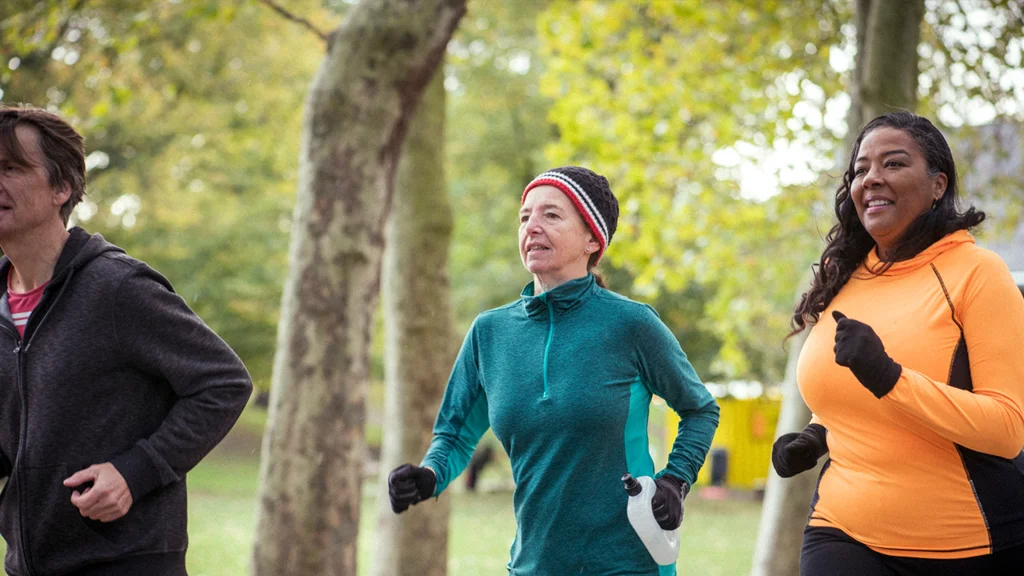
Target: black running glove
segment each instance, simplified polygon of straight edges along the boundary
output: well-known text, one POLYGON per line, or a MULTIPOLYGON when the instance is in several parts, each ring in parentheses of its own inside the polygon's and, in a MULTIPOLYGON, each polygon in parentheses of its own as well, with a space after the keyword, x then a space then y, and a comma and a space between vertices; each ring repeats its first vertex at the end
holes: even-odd
POLYGON ((414 466, 410 464, 403 464, 392 471, 388 478, 388 493, 392 510, 397 514, 404 512, 407 508, 433 496, 436 485, 436 478, 434 472, 427 468, 414 466))
POLYGON ((828 451, 826 439, 826 429, 819 424, 809 424, 803 431, 783 434, 773 444, 771 460, 774 468, 780 477, 788 478, 814 468, 819 458, 828 451))
POLYGON ((862 385, 880 399, 890 392, 897 383, 902 372, 902 367, 886 354, 883 343, 871 327, 861 322, 847 318, 840 311, 833 311, 832 316, 837 322, 837 327, 834 348, 836 363, 849 368, 862 385))
POLYGON ((674 530, 681 525, 684 513, 683 500, 688 493, 689 487, 686 482, 668 474, 665 474, 655 480, 656 488, 652 501, 652 510, 656 520, 661 528, 665 530, 674 530))

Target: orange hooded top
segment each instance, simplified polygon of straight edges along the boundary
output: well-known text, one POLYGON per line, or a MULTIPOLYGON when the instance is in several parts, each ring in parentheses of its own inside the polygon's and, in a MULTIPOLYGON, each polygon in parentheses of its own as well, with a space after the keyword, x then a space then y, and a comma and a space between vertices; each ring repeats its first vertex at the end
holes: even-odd
POLYGON ((962 558, 983 555, 1024 543, 1024 457, 1017 460, 1024 445, 1024 301, 1005 264, 996 254, 977 246, 968 231, 958 231, 943 238, 909 261, 897 262, 880 277, 869 273, 881 265, 874 250, 832 301, 810 333, 799 360, 798 385, 807 404, 828 433, 829 460, 823 469, 812 505, 809 525, 838 528, 881 554, 923 558, 962 558), (833 309, 871 326, 881 339, 888 354, 904 368, 898 383, 880 400, 857 381, 850 370, 835 363, 833 309))

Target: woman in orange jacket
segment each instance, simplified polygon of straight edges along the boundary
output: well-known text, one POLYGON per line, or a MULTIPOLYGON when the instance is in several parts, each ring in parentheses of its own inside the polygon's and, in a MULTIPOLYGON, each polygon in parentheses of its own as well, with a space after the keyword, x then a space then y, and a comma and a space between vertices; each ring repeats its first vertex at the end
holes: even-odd
POLYGON ((860 133, 836 197, 837 224, 831 229, 810 290, 805 293, 794 315, 794 333, 811 328, 799 361, 798 388, 814 416, 805 431, 780 436, 771 456, 777 472, 784 478, 813 468, 819 457, 828 453, 811 506, 801 554, 802 576, 996 574, 1024 574, 1024 400, 1024 302, 1005 263, 993 253, 977 246, 968 230, 985 220, 984 212, 958 209, 956 170, 948 144, 931 122, 907 111, 874 118, 860 133))

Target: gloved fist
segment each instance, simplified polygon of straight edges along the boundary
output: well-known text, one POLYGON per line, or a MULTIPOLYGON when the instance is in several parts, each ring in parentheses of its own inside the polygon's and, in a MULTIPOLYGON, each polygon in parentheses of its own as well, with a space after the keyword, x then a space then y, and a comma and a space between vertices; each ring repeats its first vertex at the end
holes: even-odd
POLYGON ((689 486, 683 481, 669 474, 665 474, 655 480, 656 488, 652 501, 652 510, 656 520, 661 528, 665 530, 674 530, 680 526, 684 515, 683 501, 689 490, 689 486))
POLYGON ((388 493, 392 510, 397 514, 404 512, 410 506, 429 498, 433 495, 436 485, 436 478, 434 472, 428 468, 414 466, 407 463, 395 468, 388 476, 388 493))
POLYGON ((903 368, 889 357, 881 340, 871 327, 861 322, 849 319, 839 311, 833 311, 832 316, 837 322, 834 352, 837 364, 850 368, 858 381, 879 399, 885 396, 897 384, 903 368))
POLYGON ((788 478, 814 468, 819 458, 828 451, 826 440, 826 429, 818 424, 809 424, 803 431, 784 434, 777 439, 773 446, 771 459, 773 467, 780 477, 788 478))

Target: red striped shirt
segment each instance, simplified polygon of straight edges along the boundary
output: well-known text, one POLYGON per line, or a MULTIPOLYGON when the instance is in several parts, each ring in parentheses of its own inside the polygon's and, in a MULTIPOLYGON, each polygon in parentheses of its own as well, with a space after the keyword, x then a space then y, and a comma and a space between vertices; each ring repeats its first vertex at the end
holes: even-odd
POLYGON ((25 329, 32 312, 39 303, 42 297, 45 288, 48 282, 43 284, 27 293, 17 293, 10 289, 10 272, 8 275, 8 303, 15 326, 19 332, 20 336, 24 337, 25 329))

